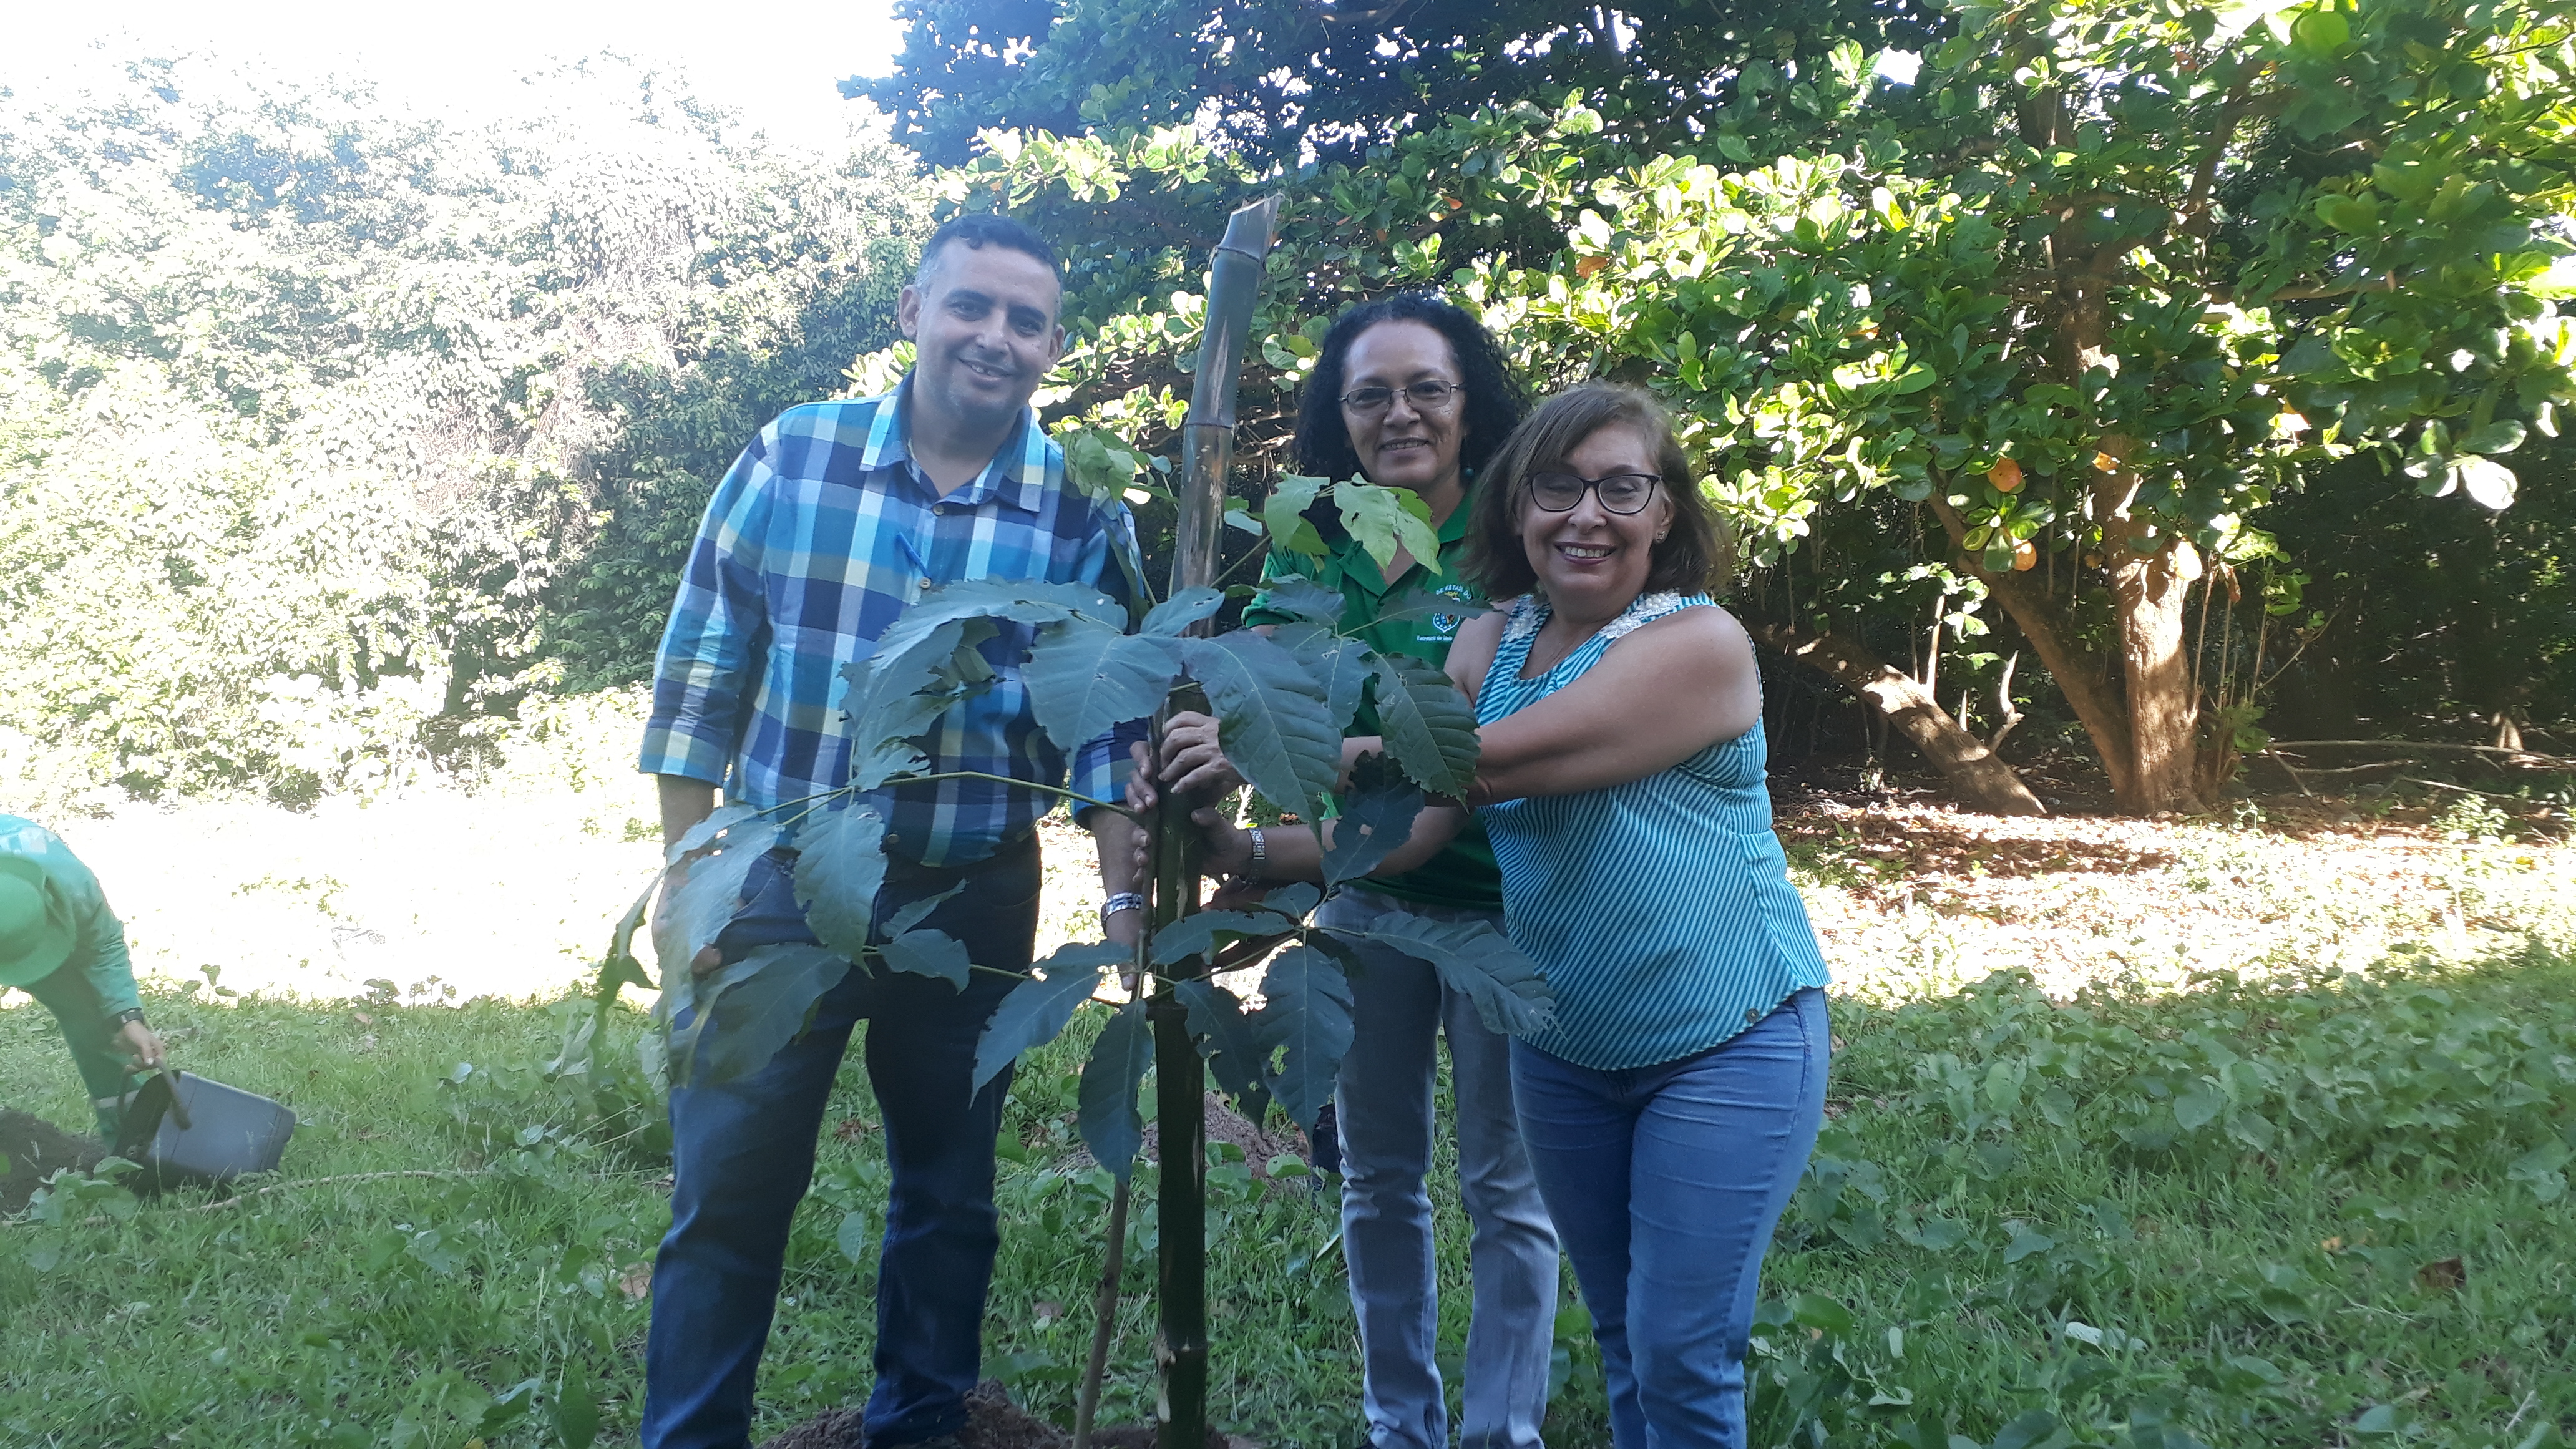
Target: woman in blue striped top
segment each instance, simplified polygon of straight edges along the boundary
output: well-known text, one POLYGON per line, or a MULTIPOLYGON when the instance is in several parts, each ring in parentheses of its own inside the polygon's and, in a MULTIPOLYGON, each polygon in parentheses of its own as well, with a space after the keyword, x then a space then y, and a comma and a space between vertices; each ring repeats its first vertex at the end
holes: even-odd
MULTIPOLYGON (((1820 1128, 1827 1064, 1826 969, 1770 821, 1757 667, 1746 632, 1705 594, 1716 550, 1712 518, 1659 405, 1637 390, 1589 383, 1548 401, 1500 449, 1474 502, 1470 561, 1491 597, 1511 604, 1462 628, 1448 668, 1477 708, 1482 752, 1473 797, 1503 870, 1507 931, 1545 969, 1556 1005, 1553 1025, 1513 1044, 1513 1088, 1528 1151, 1597 1328, 1618 1449, 1744 1445, 1744 1364, 1761 1257, 1820 1128)), ((1315 841, 1304 831, 1275 831, 1266 838, 1267 875, 1320 878, 1315 841)), ((1459 826, 1466 809, 1429 809, 1382 870, 1407 869, 1459 826)), ((1208 815, 1214 868, 1238 867, 1251 856, 1249 838, 1208 815)))

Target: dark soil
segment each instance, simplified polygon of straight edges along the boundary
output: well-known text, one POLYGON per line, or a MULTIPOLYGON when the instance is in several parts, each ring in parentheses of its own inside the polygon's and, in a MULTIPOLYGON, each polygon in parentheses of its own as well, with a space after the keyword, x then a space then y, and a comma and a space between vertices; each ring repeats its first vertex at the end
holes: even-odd
POLYGON ((106 1156, 104 1145, 94 1138, 64 1132, 45 1120, 14 1109, 0 1108, 0 1156, 6 1159, 5 1172, 0 1172, 0 1216, 24 1211, 34 1190, 54 1172, 65 1167, 87 1172, 106 1156))
MULTIPOLYGON (((986 1380, 968 1395, 970 1421, 958 1437, 963 1449, 1070 1449, 1072 1435, 1012 1404, 1000 1383, 986 1380)), ((805 1422, 766 1442, 761 1449, 862 1449, 861 1431, 862 1411, 854 1408, 832 1411, 805 1422)), ((1097 1449, 1155 1449, 1156 1432, 1151 1426, 1121 1426, 1099 1429, 1092 1440, 1097 1449)), ((1207 1449, 1255 1449, 1248 1441, 1211 1430, 1207 1449)))

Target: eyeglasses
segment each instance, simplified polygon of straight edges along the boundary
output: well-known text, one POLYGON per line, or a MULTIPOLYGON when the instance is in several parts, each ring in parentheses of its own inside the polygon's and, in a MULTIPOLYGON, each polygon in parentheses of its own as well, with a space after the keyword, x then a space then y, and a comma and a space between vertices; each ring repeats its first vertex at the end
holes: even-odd
POLYGON ((1662 478, 1654 474, 1626 472, 1612 474, 1592 480, 1568 472, 1550 471, 1530 475, 1531 498, 1539 509, 1553 513, 1568 512, 1578 505, 1587 490, 1593 492, 1606 512, 1621 515, 1634 515, 1646 507, 1662 478))
POLYGON ((1380 385, 1363 386, 1346 392, 1339 400, 1343 407, 1355 414, 1366 416, 1383 412, 1390 406, 1396 393, 1400 390, 1416 413, 1445 410, 1452 395, 1463 391, 1462 385, 1441 380, 1425 379, 1414 382, 1399 390, 1380 385))

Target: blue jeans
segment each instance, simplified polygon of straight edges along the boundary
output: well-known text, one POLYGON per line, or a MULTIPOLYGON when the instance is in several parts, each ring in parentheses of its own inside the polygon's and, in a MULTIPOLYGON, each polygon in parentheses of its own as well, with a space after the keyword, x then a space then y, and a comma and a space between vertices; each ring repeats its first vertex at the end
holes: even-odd
MULTIPOLYGON (((1467 1337, 1459 1444, 1468 1449, 1540 1449, 1560 1271, 1558 1246, 1513 1110, 1508 1038, 1486 1028, 1470 1000, 1445 988, 1430 965, 1383 946, 1359 946, 1363 969, 1352 976, 1354 1037, 1338 1073, 1336 1105, 1345 1176, 1342 1199, 1345 1253, 1363 1350, 1365 1411, 1372 1449, 1446 1449, 1447 1409, 1435 1355, 1439 1312, 1431 1204, 1425 1185, 1434 1147, 1434 1079, 1438 1037, 1446 1033, 1451 1061, 1462 1202, 1473 1226, 1469 1252, 1474 1295, 1467 1337)), ((1501 915, 1420 905, 1362 890, 1344 889, 1318 913, 1318 925, 1360 927, 1390 911, 1444 919, 1488 919, 1500 931, 1501 915)))
MULTIPOLYGON (((979 1378, 981 1320, 999 1238, 993 1195, 995 1144, 1011 1074, 1007 1069, 969 1100, 973 1058, 984 1023, 1014 982, 978 970, 962 992, 933 977, 856 968, 820 1000, 810 1026, 760 1071, 722 1086, 673 1089, 669 1103, 674 1139, 673 1223, 655 1261, 641 1440, 646 1449, 746 1449, 755 1379, 773 1315, 794 1210, 810 1184, 818 1132, 835 1076, 856 1021, 869 1019, 865 1061, 884 1127, 891 1180, 878 1277, 875 1385, 862 1421, 868 1445, 903 1445, 957 1431, 966 1423, 965 1394, 979 1378)), ((961 883, 966 887, 922 923, 959 939, 977 965, 1021 970, 1031 961, 1041 875, 1034 839, 962 868, 936 869, 890 861, 878 916, 961 883)), ((716 942, 728 963, 761 945, 814 940, 794 899, 786 856, 756 861, 740 909, 716 942)))
POLYGON ((1747 1437, 1744 1367, 1762 1254, 1808 1158, 1821 1124, 1830 1045, 1824 995, 1808 987, 1720 1047, 1650 1068, 1605 1071, 1576 1066, 1516 1041, 1512 1071, 1523 1135, 1594 1323, 1602 1355, 1615 1449, 1744 1449, 1747 1437))

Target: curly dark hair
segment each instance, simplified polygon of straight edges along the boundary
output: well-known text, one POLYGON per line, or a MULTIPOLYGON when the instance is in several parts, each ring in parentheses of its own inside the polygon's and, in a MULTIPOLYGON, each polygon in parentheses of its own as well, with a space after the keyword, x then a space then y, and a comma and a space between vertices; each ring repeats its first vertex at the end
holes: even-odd
POLYGON ((1466 572, 1481 584, 1489 598, 1503 600, 1530 593, 1538 585, 1521 538, 1532 473, 1557 467, 1587 438, 1604 426, 1623 425, 1637 429, 1650 445, 1673 513, 1671 530, 1652 550, 1646 591, 1702 592, 1712 587, 1720 553, 1715 511, 1700 489, 1663 404, 1641 389, 1608 382, 1587 382, 1565 390, 1540 405, 1497 452, 1488 477, 1470 500, 1471 516, 1466 536, 1466 572))
MULTIPOLYGON (((1447 340, 1457 360, 1464 397, 1460 459, 1464 473, 1476 475, 1529 411, 1530 397, 1491 333, 1473 316, 1432 290, 1413 290, 1354 305, 1340 315, 1326 335, 1303 392, 1290 452, 1297 473, 1336 480, 1364 475, 1342 416, 1340 397, 1347 388, 1347 352, 1364 332, 1384 322, 1411 321, 1431 327, 1447 340)), ((1342 534, 1337 508, 1323 498, 1307 515, 1328 540, 1342 534)))

